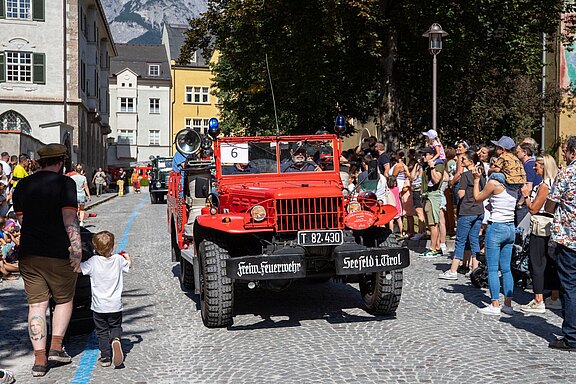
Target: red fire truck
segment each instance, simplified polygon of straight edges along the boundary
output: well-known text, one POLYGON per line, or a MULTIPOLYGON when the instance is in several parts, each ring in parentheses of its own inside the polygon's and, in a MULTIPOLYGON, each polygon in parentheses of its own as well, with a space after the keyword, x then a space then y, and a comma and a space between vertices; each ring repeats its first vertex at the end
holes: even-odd
POLYGON ((282 290, 298 279, 336 279, 343 282, 357 282, 367 311, 376 315, 392 314, 397 309, 402 291, 403 269, 409 265, 409 251, 399 246, 386 224, 396 215, 396 208, 378 201, 374 194, 349 195, 342 183, 339 170, 341 139, 333 134, 290 136, 229 137, 219 138, 217 125, 212 131, 213 143, 192 131, 178 133, 177 147, 189 158, 182 163, 182 168, 169 174, 168 219, 172 250, 172 260, 180 263, 180 280, 183 288, 192 290, 199 295, 202 320, 207 327, 221 327, 233 324, 234 286, 245 285, 252 289, 282 290))

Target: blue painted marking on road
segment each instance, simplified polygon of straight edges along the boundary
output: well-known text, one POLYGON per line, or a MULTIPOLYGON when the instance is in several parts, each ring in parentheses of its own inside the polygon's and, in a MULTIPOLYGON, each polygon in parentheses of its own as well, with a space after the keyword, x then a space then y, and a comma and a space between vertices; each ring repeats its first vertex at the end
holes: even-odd
MULTIPOLYGON (((75 384, 86 384, 90 382, 98 359, 99 351, 98 341, 95 332, 92 332, 88 339, 85 347, 80 357, 77 369, 70 383, 75 384)), ((126 225, 120 241, 116 246, 114 252, 117 253, 126 248, 128 243, 128 239, 132 225, 140 209, 148 199, 147 197, 143 197, 132 213, 126 225)))

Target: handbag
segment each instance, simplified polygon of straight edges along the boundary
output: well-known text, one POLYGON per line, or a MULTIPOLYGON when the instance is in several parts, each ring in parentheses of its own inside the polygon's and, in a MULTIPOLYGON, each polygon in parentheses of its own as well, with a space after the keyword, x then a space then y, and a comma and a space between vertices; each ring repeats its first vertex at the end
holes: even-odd
POLYGON ((551 235, 551 229, 553 221, 553 216, 544 214, 537 214, 532 216, 530 220, 531 226, 530 225, 531 230, 531 234, 538 236, 547 237, 551 235))

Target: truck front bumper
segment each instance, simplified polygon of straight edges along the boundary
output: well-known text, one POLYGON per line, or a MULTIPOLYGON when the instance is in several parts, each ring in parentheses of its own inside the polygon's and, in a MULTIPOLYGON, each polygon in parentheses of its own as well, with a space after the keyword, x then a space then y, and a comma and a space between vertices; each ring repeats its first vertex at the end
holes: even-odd
MULTIPOLYGON (((303 278, 307 276, 306 269, 306 250, 302 247, 289 247, 281 249, 272 255, 259 255, 231 258, 226 260, 226 273, 228 277, 237 280, 247 280, 251 281, 262 280, 289 279, 303 278)), ((409 250, 405 248, 370 248, 355 244, 345 243, 333 249, 330 260, 334 262, 335 275, 353 275, 388 271, 406 268, 410 265, 409 250)))

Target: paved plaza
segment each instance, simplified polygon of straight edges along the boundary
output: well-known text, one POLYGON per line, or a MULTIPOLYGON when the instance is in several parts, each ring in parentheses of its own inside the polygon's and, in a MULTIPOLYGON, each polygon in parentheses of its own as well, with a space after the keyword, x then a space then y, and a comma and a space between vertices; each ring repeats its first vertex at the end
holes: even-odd
POLYGON ((94 340, 85 336, 72 336, 65 346, 74 359, 71 364, 51 369, 44 378, 35 379, 31 375, 33 356, 26 326, 27 309, 22 280, 2 282, 0 288, 0 367, 14 370, 19 383, 381 383, 576 383, 576 354, 547 349, 547 343, 560 333, 560 312, 526 316, 517 307, 529 301, 532 293, 517 289, 514 300, 515 314, 494 318, 478 314, 476 309, 490 302, 486 292, 475 288, 461 274, 458 281, 438 280, 438 273, 448 268, 449 259, 445 257, 424 261, 412 253, 412 265, 406 269, 402 300, 395 318, 374 317, 363 310, 357 286, 332 282, 296 284, 284 292, 242 291, 236 298, 234 325, 226 329, 208 329, 203 326, 197 306, 199 302, 194 293, 182 291, 178 282, 179 266, 170 261, 170 240, 167 229, 165 204, 151 205, 147 193, 115 198, 91 209, 98 215, 86 221, 87 228, 94 232, 106 229, 116 234, 116 242, 133 256, 134 268, 125 278, 124 305, 124 337, 122 344, 126 355, 125 368, 103 368, 96 364, 97 350, 94 340))

